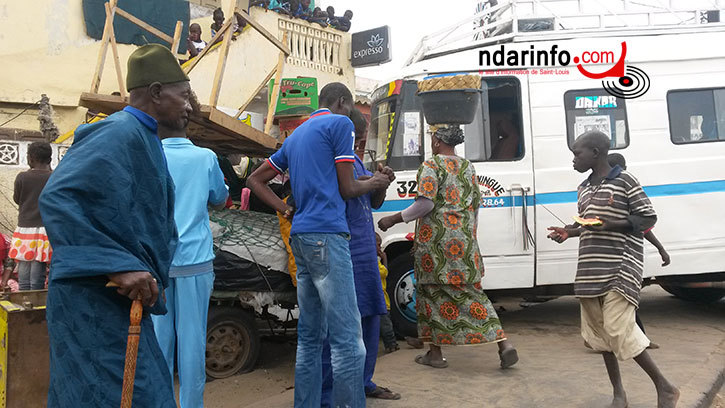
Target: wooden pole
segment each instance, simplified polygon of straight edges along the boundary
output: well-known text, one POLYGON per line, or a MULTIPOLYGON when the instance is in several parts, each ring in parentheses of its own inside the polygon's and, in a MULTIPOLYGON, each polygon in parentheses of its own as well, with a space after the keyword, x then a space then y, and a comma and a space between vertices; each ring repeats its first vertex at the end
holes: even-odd
POLYGON ((195 57, 191 59, 189 64, 184 70, 187 76, 191 71, 207 53, 211 50, 212 46, 217 40, 220 36, 224 34, 231 26, 233 19, 227 19, 224 24, 204 49, 195 57))
POLYGON ((143 307, 140 299, 135 299, 131 305, 130 320, 124 370, 122 390, 121 408, 131 408, 137 359, 138 355, 138 348, 141 329, 140 325, 143 311, 143 307))
POLYGON ((238 13, 256 30, 283 52, 285 56, 290 55, 291 52, 285 41, 280 42, 274 35, 267 30, 260 24, 251 18, 251 16, 246 12, 242 10, 238 10, 238 13))
MULTIPOLYGON (((266 121, 264 134, 269 134, 270 131, 273 124, 274 115, 279 96, 283 68, 286 57, 285 52, 280 50, 278 62, 276 69, 275 81, 271 92, 266 121)), ((283 35, 283 42, 286 44, 288 36, 288 32, 286 30, 283 35)))
MULTIPOLYGON (((117 45, 115 37, 115 33, 112 23, 109 29, 109 39, 111 46, 115 68, 119 89, 120 96, 125 102, 126 96, 126 89, 125 84, 118 53, 117 45)), ((113 13, 109 3, 105 3, 106 13, 107 17, 113 13)))
MULTIPOLYGON (((224 75, 225 67, 233 34, 229 29, 222 41, 218 62, 212 87, 209 105, 213 107, 217 106, 220 91, 224 75)), ((236 5, 236 1, 232 0, 230 3, 229 16, 230 21, 235 18, 236 5)))
POLYGON ((173 44, 173 38, 166 34, 133 15, 120 8, 116 8, 116 13, 121 16, 133 23, 158 37, 169 44, 173 44))
POLYGON ((254 99, 264 86, 266 86, 271 78, 277 71, 277 66, 275 66, 269 73, 266 77, 260 84, 252 93, 246 102, 240 106, 236 115, 235 114, 235 119, 239 119, 243 112, 247 107, 254 99))
POLYGON ((183 22, 181 21, 177 21, 171 46, 171 50, 174 55, 178 54, 178 49, 181 41, 181 37, 183 26, 183 22))
MULTIPOLYGON (((99 88, 106 55, 109 42, 109 36, 113 23, 113 13, 109 14, 107 13, 101 42, 101 46, 98 53, 96 66, 92 80, 90 93, 97 93, 99 88)), ((116 5, 116 0, 109 0, 109 5, 112 11, 113 11, 116 5)))

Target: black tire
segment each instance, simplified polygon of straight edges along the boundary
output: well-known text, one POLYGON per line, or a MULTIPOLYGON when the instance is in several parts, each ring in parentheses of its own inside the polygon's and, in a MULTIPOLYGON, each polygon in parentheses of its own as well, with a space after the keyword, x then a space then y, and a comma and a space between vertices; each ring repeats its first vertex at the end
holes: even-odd
POLYGON ((240 307, 217 307, 211 306, 208 316, 206 354, 206 372, 208 376, 217 379, 227 378, 238 373, 248 372, 253 369, 260 353, 260 337, 256 327, 253 313, 240 307))
POLYGON ((400 337, 410 336, 417 337, 417 322, 415 318, 415 287, 411 283, 410 276, 413 272, 414 263, 413 258, 407 251, 394 259, 389 265, 389 273, 387 279, 386 288, 391 304, 390 317, 396 333, 400 337), (412 301, 412 311, 410 309, 412 301))
POLYGON ((684 300, 700 303, 714 303, 725 297, 725 289, 715 288, 697 288, 685 287, 674 284, 670 284, 660 283, 660 285, 664 290, 677 297, 684 300))

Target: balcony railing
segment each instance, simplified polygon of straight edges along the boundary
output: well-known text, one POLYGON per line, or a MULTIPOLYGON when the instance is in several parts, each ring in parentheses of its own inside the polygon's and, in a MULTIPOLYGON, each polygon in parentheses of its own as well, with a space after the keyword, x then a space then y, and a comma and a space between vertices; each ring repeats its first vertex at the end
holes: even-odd
POLYGON ((314 27, 309 23, 302 20, 297 21, 280 18, 279 22, 280 38, 284 38, 283 34, 287 31, 287 45, 292 52, 286 59, 287 64, 313 69, 332 74, 341 74, 343 69, 341 63, 341 52, 342 34, 334 33, 324 29, 314 27))

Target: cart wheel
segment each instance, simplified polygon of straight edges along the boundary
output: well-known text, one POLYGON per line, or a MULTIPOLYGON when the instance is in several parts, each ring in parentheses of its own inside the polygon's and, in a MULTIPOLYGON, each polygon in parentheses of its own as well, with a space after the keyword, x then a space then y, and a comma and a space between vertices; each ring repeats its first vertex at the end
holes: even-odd
POLYGON ((206 361, 206 372, 208 376, 217 379, 226 378, 241 372, 248 372, 253 369, 260 352, 260 338, 254 320, 254 315, 250 312, 241 308, 225 307, 212 307, 209 312, 207 328, 206 361))

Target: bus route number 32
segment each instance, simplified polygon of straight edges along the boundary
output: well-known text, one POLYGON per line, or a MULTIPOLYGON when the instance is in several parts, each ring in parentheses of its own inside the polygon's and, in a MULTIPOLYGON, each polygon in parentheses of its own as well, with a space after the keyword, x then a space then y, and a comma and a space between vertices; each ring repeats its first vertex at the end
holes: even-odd
POLYGON ((410 180, 408 181, 397 181, 398 186, 397 191, 399 198, 412 197, 416 197, 417 193, 417 180, 410 180))

